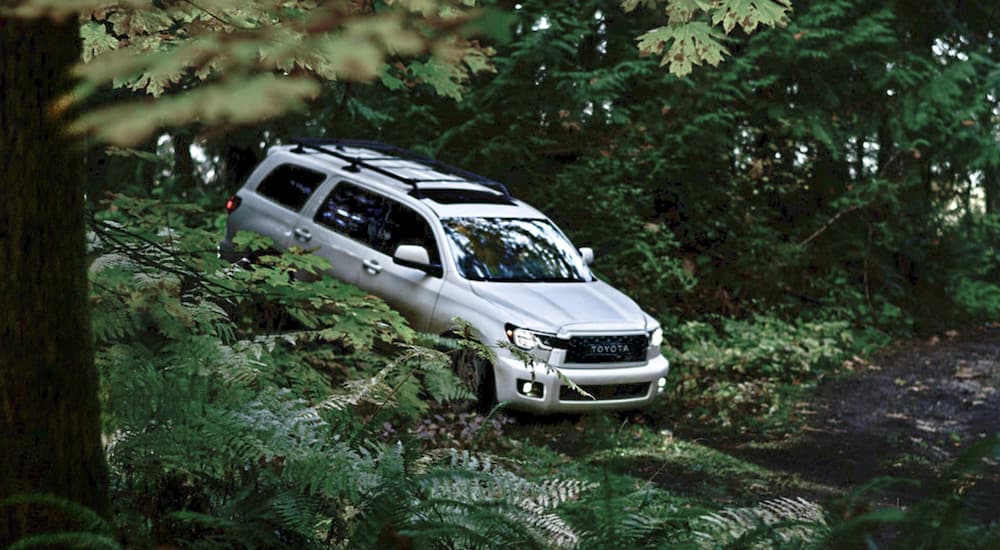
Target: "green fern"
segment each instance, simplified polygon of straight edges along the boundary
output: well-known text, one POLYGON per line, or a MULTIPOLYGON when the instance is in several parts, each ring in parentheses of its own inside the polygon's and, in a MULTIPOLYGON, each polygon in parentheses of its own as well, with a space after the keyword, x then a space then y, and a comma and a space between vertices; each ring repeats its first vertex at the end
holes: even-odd
POLYGON ((813 545, 824 540, 829 532, 823 508, 816 504, 801 498, 777 498, 761 502, 753 507, 739 508, 729 508, 702 516, 694 522, 693 529, 696 541, 702 548, 781 548, 795 546, 799 547, 813 545))

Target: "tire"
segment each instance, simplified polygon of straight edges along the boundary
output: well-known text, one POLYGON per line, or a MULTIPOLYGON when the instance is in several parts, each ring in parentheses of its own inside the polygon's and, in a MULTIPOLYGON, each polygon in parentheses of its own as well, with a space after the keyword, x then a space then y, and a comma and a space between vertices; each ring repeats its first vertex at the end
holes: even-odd
POLYGON ((488 413, 496 403, 496 386, 494 368, 492 364, 480 357, 473 350, 463 349, 457 352, 453 359, 452 365, 456 375, 471 393, 476 396, 476 402, 472 409, 482 413, 488 413))

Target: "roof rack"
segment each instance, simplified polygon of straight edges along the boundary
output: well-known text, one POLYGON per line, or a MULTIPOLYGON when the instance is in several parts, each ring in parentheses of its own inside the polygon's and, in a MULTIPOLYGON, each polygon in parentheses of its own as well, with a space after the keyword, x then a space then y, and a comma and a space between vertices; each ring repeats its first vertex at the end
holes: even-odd
POLYGON ((405 160, 427 166, 445 174, 456 176, 464 180, 482 185, 502 194, 506 200, 513 203, 514 199, 504 184, 406 149, 376 141, 347 139, 317 138, 296 138, 293 152, 302 153, 307 149, 323 153, 348 162, 344 169, 351 172, 359 172, 363 168, 407 184, 412 187, 412 194, 418 198, 422 196, 419 187, 420 183, 459 181, 450 179, 420 179, 405 177, 386 168, 372 164, 383 161, 405 160), (368 157, 352 156, 345 151, 346 147, 367 149, 385 155, 368 157))

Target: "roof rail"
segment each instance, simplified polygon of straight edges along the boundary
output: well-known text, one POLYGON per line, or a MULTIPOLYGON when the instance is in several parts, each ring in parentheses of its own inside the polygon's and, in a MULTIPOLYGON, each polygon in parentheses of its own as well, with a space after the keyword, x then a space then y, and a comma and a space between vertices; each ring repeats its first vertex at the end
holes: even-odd
POLYGON ((406 149, 376 141, 364 140, 324 138, 306 138, 294 138, 295 147, 294 152, 301 153, 306 149, 323 153, 350 163, 344 169, 353 172, 359 172, 361 168, 395 179, 411 186, 414 196, 421 197, 419 183, 450 181, 455 180, 431 179, 417 179, 405 177, 386 168, 372 164, 381 161, 404 160, 424 165, 446 174, 457 176, 465 180, 485 186, 502 194, 505 199, 513 203, 514 199, 504 184, 406 149), (387 156, 361 157, 351 156, 345 151, 345 147, 369 149, 387 156))

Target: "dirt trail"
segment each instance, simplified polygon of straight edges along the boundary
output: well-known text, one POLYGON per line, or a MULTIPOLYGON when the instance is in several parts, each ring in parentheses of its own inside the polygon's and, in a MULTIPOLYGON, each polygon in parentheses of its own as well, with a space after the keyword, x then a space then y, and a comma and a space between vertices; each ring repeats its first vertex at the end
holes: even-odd
MULTIPOLYGON (((829 487, 835 491, 848 490, 881 475, 920 480, 921 486, 897 485, 884 492, 879 499, 884 504, 908 504, 931 491, 945 466, 976 442, 1000 432, 1000 327, 990 327, 926 340, 899 344, 873 358, 871 363, 859 362, 852 366, 860 371, 851 376, 825 383, 808 406, 809 421, 799 434, 777 442, 735 441, 719 443, 719 449, 774 471, 790 473, 818 487, 829 487)), ((1000 519, 1000 467, 987 465, 983 478, 968 490, 977 514, 986 519, 1000 519)))

